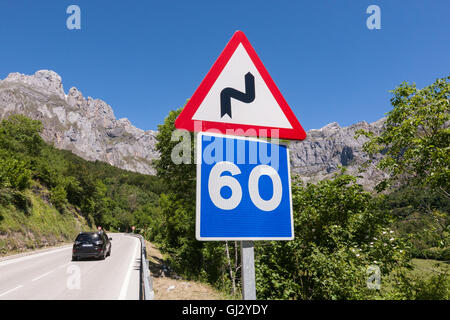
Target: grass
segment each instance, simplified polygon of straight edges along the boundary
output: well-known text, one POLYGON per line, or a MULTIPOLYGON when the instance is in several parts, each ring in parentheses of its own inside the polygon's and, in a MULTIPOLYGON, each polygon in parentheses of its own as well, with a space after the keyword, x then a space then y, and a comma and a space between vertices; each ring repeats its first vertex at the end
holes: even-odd
POLYGON ((166 264, 167 254, 162 254, 156 244, 146 241, 147 252, 147 256, 149 260, 150 269, 153 279, 153 287, 155 294, 155 300, 228 300, 233 298, 231 296, 214 288, 209 284, 183 279, 175 274, 165 275, 163 271, 164 267, 166 264))
POLYGON ((384 279, 382 278, 382 282, 380 295, 374 299, 412 300, 447 300, 450 296, 450 265, 448 261, 447 262, 430 259, 419 259, 415 258, 410 261, 412 269, 408 269, 402 268, 394 271, 384 279))
POLYGON ((74 209, 68 209, 65 213, 61 213, 44 199, 40 194, 34 194, 30 189, 25 192, 27 198, 31 200, 31 210, 27 213, 11 204, 7 205, 0 205, 0 256, 3 256, 35 249, 73 241, 74 237, 81 231, 91 229, 84 218, 77 214, 74 209))

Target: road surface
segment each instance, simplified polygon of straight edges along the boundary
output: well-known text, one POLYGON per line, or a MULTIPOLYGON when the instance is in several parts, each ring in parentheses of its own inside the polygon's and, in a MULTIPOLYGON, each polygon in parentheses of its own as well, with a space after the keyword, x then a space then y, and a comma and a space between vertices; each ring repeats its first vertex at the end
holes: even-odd
POLYGON ((138 238, 122 234, 107 234, 113 238, 111 255, 104 260, 93 260, 71 261, 72 253, 72 245, 62 247, 29 255, 0 260, 0 300, 81 300, 112 300, 123 299, 128 300, 139 299, 140 275, 140 242, 138 238))

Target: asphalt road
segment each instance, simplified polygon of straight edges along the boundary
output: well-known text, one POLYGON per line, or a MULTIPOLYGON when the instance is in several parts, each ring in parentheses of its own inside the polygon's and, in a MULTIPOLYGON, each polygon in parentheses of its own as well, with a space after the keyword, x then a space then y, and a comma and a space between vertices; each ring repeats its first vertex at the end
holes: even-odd
POLYGON ((130 300, 139 299, 140 273, 140 241, 135 237, 122 234, 107 234, 113 238, 111 255, 104 260, 93 260, 71 261, 72 253, 72 245, 19 257, 10 257, 5 260, 0 260, 0 300, 94 300, 130 300))

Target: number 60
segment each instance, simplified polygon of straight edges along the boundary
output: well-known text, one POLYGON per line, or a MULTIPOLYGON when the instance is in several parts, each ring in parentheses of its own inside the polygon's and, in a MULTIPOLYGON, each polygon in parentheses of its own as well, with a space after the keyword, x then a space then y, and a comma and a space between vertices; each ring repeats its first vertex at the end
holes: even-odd
MULTIPOLYGON (((241 174, 240 168, 233 163, 226 161, 218 162, 211 170, 208 182, 208 189, 211 200, 217 207, 223 210, 231 210, 236 208, 240 203, 242 199, 242 189, 238 180, 232 177, 241 174), (229 187, 231 190, 231 196, 226 199, 221 196, 220 191, 224 187, 229 187), (230 172, 231 176, 228 175, 222 176, 222 172, 230 172)), ((249 194, 252 201, 256 207, 263 211, 272 211, 278 207, 282 198, 282 186, 280 177, 278 173, 274 168, 267 165, 258 165, 250 172, 248 183, 249 194), (259 192, 259 178, 264 175, 270 177, 273 185, 273 194, 271 199, 267 200, 262 199, 259 192)))

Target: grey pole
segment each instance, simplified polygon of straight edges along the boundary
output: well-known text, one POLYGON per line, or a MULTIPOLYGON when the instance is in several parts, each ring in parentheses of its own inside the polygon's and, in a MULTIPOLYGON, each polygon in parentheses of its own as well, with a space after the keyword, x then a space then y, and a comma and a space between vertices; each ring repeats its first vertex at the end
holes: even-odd
POLYGON ((241 252, 242 274, 242 292, 244 300, 256 300, 255 272, 254 261, 254 246, 253 241, 241 241, 241 252))

